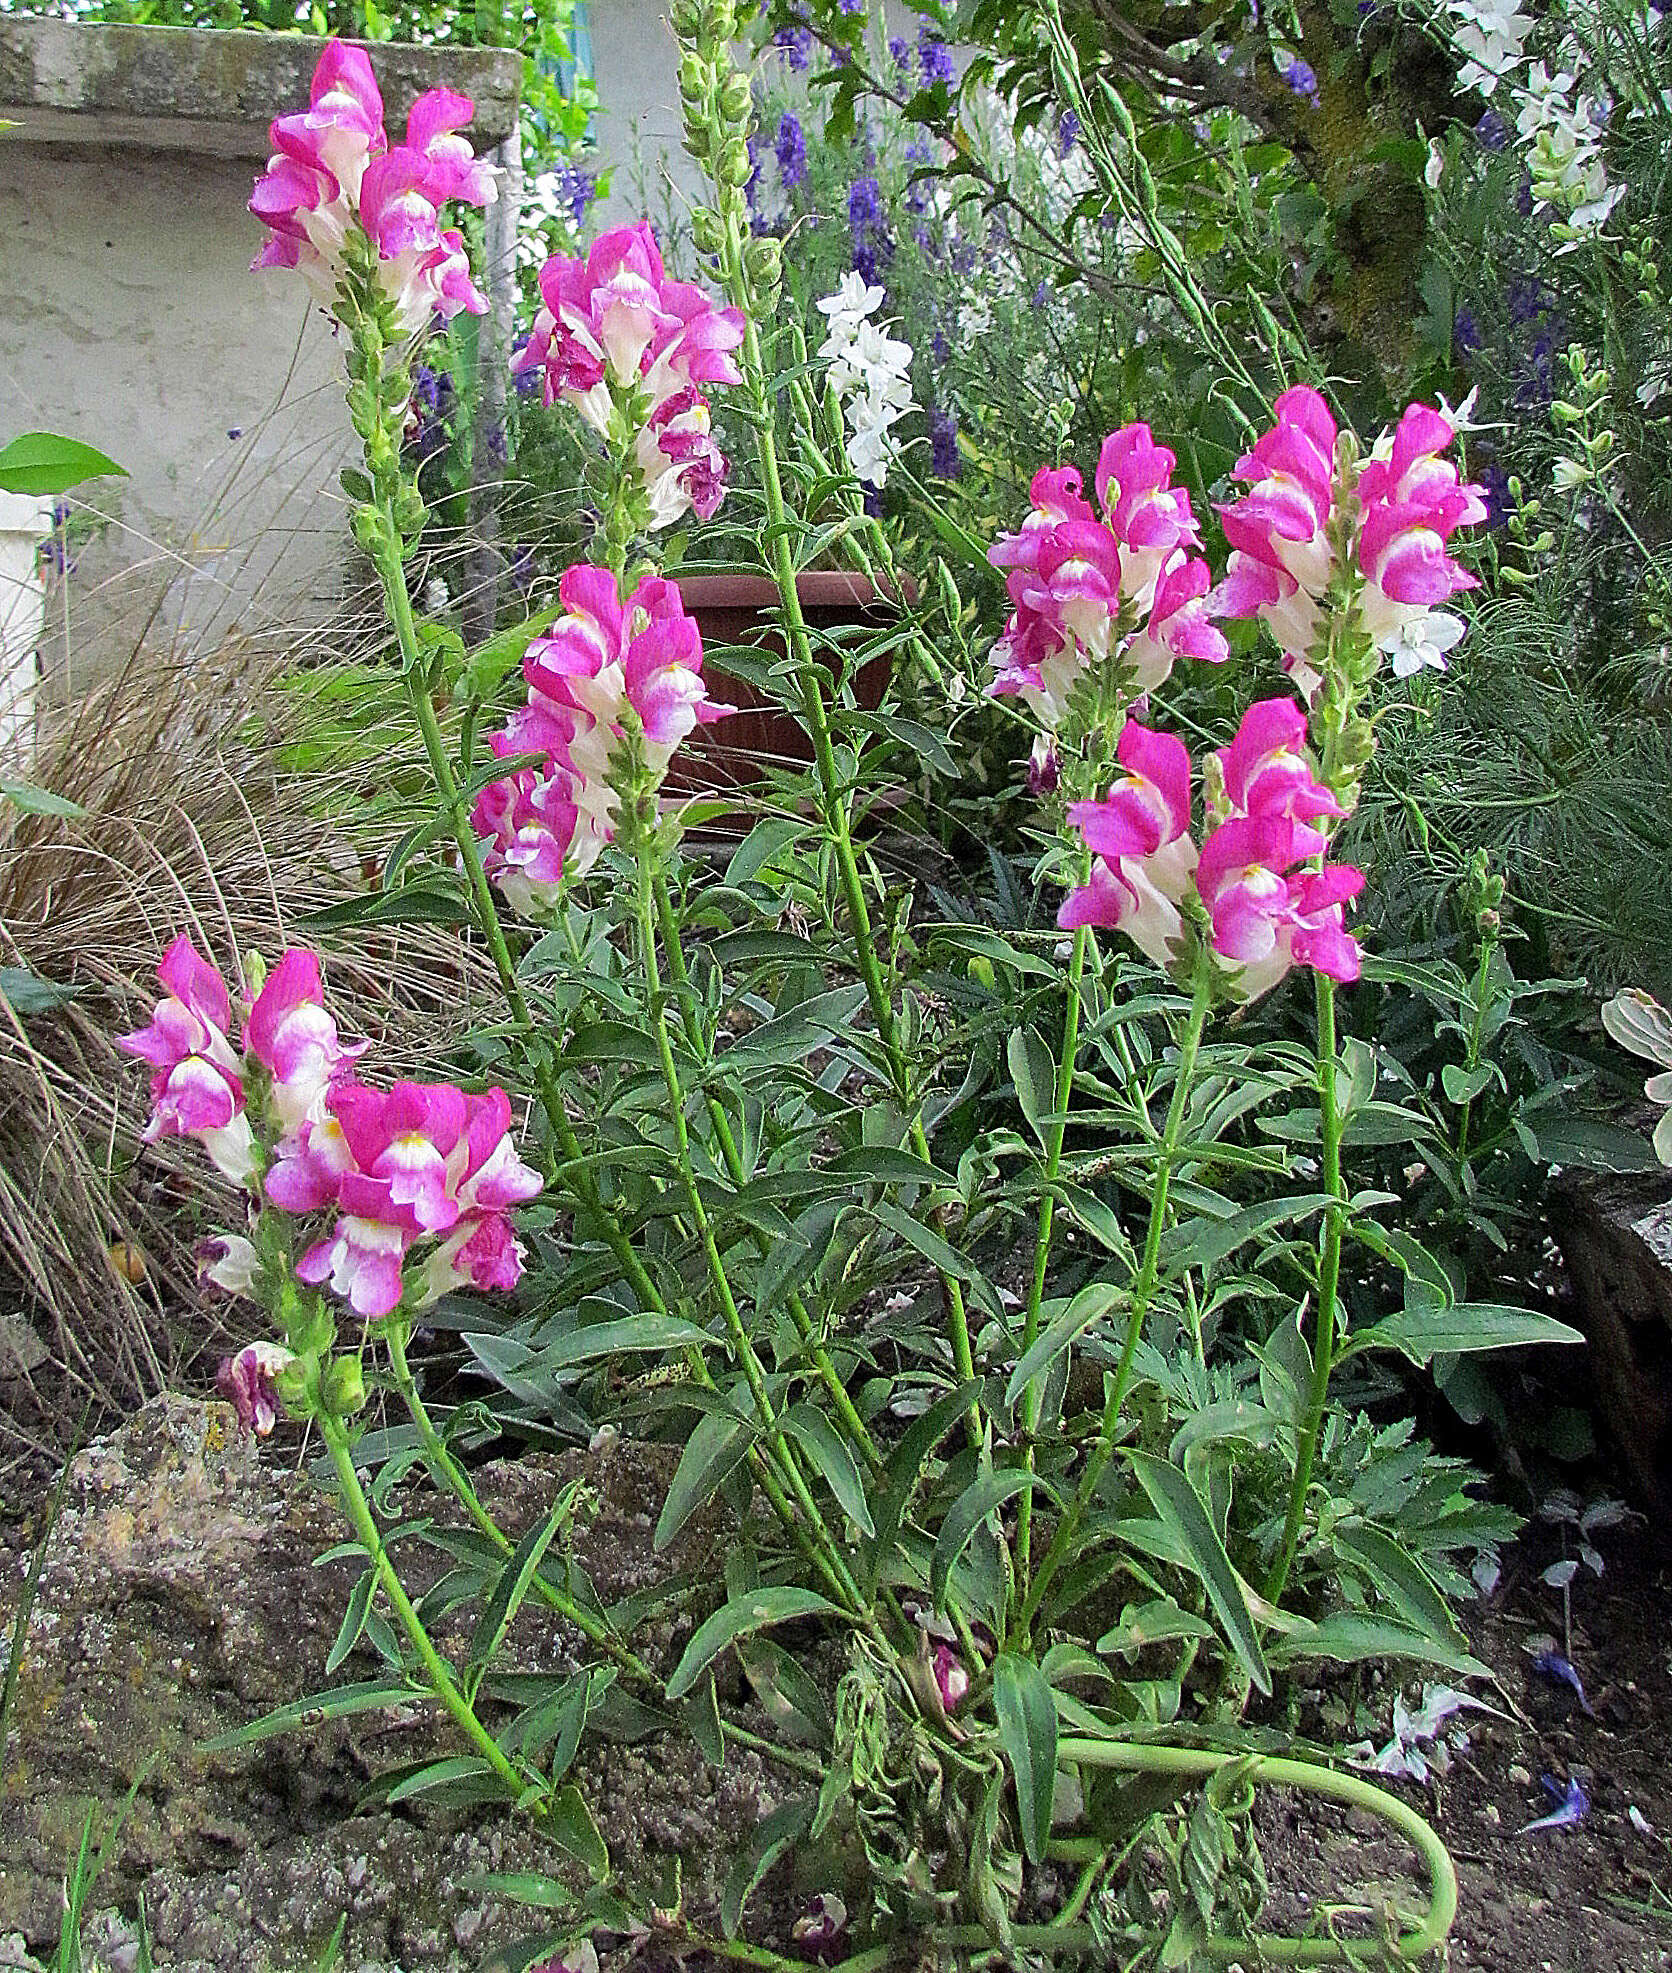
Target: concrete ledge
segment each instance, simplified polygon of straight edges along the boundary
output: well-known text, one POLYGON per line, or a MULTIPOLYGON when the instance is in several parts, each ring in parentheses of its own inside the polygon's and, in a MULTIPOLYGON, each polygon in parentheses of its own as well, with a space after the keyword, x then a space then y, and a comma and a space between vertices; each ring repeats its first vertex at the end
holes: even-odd
MULTIPOLYGON (((0 133, 0 144, 17 141, 192 151, 202 155, 257 159, 268 155, 267 126, 275 116, 306 104, 310 79, 324 43, 316 37, 254 31, 95 24, 0 16, 0 116, 18 127, 0 133)), ((387 124, 397 137, 413 98, 441 82, 472 97, 476 108, 470 135, 479 153, 495 146, 515 130, 523 57, 514 50, 380 43, 368 47, 383 92, 387 124)))

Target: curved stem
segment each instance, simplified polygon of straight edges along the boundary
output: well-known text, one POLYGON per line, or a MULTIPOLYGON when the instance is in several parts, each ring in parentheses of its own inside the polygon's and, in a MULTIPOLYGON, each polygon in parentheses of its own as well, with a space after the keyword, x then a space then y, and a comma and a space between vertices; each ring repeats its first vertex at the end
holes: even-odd
MULTIPOLYGON (((517 1769, 485 1728, 457 1684, 450 1667, 435 1648, 388 1555, 356 1471, 350 1447, 341 1422, 321 1407, 315 1414, 333 1464, 351 1526, 371 1560, 377 1579, 414 1649, 435 1694, 468 1741, 519 1801, 529 1790, 531 1779, 517 1769)), ((532 1804, 538 1814, 542 1805, 532 1804)))
POLYGON ((1200 1042, 1211 1002, 1212 972, 1205 959, 1198 964, 1191 1007, 1179 1053, 1174 1086, 1162 1138, 1143 1253, 1132 1293, 1126 1337, 1113 1381, 1108 1388, 1099 1436, 1072 1503, 1062 1518, 1021 1611, 1020 1626, 1025 1638, 1050 1584, 1067 1559, 1077 1533, 1112 1455, 1137 1346, 1158 1278, 1161 1241, 1165 1225, 1172 1170, 1179 1151, 1200 1042))
MULTIPOLYGON (((880 1472, 885 1462, 824 1345, 816 1336, 815 1325, 800 1293, 792 1289, 785 1302, 825 1389, 852 1440, 874 1471, 880 1472)), ((685 963, 678 925, 663 873, 658 868, 652 879, 657 918, 688 1045, 695 1054, 706 1057, 700 1014, 685 963)), ((745 1181, 744 1165, 724 1106, 712 1092, 705 1093, 712 1125, 733 1184, 741 1188, 745 1181)), ((757 1228, 754 1237, 764 1258, 771 1245, 765 1233, 757 1228)))
MULTIPOLYGON (((1041 1200, 1030 1289, 1024 1320, 1022 1347, 1024 1356, 1036 1341, 1052 1243, 1055 1198, 1053 1188, 1059 1172, 1078 1048, 1082 980, 1090 935, 1089 927, 1083 925, 1076 929, 1068 973, 1063 1039, 1055 1086, 1052 1121, 1048 1128, 1043 1172, 1045 1187, 1041 1200)), ((1026 1487, 1019 1496, 1014 1561, 1013 1610, 1026 1601, 1030 1585, 1030 1561, 1032 1488, 1026 1487)), ((1034 1471, 1035 1447, 1043 1393, 1038 1377, 1025 1389, 1023 1415, 1026 1470, 1034 1471)), ((1077 882, 1084 885, 1090 878, 1091 852, 1081 852, 1077 882)))
MULTIPOLYGON (((417 1430, 433 1479, 454 1494, 480 1532, 502 1553, 510 1556, 514 1546, 481 1501, 467 1473, 454 1458, 436 1428, 418 1390, 405 1353, 405 1337, 398 1322, 385 1331, 395 1385, 417 1430)), ((573 1625, 626 1672, 644 1686, 659 1690, 663 1683, 654 1670, 618 1638, 607 1623, 556 1588, 537 1570, 531 1582, 532 1592, 552 1610, 573 1625)))
POLYGON ((657 956, 651 868, 655 852, 652 817, 642 814, 635 818, 636 914, 653 1031, 669 1101, 678 1171, 726 1327, 732 1353, 747 1382, 768 1443, 814 1537, 816 1565, 843 1606, 856 1616, 865 1610, 864 1603, 829 1532, 773 1408, 762 1367, 745 1330, 693 1170, 683 1088, 668 1029, 664 994, 657 956))
POLYGON ((1275 1604, 1283 1593, 1296 1555, 1327 1399, 1337 1337, 1339 1271, 1347 1205, 1342 1184, 1340 1151, 1342 1127, 1338 1104, 1335 1017, 1335 982, 1322 972, 1315 974, 1318 1033, 1318 1074, 1324 1189, 1334 1202, 1327 1211, 1321 1247, 1312 1372, 1305 1411, 1297 1438, 1295 1463, 1281 1547, 1263 1590, 1266 1601, 1275 1604))

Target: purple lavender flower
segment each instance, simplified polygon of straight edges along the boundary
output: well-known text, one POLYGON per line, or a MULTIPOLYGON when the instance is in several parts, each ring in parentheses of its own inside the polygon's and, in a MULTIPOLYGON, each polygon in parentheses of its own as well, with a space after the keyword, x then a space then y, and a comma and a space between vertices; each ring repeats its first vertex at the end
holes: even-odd
POLYGON ((812 36, 810 30, 804 27, 780 28, 773 37, 775 45, 791 69, 798 72, 803 71, 809 66, 812 46, 812 36))
POLYGON ((904 38, 896 36, 888 40, 888 51, 892 62, 903 77, 909 74, 911 63, 911 47, 904 38))
POLYGON ((864 10, 866 0, 837 0, 841 13, 847 16, 853 16, 864 10))
POLYGON ((490 427, 486 435, 486 448, 489 458, 497 464, 507 464, 509 453, 507 435, 503 425, 495 424, 490 427))
POLYGON ((950 345, 943 331, 937 328, 931 337, 930 352, 932 359, 937 366, 946 364, 950 356, 950 345))
POLYGON ((1282 72, 1282 78, 1292 93, 1307 100, 1314 106, 1320 101, 1316 74, 1311 65, 1297 55, 1291 59, 1282 72))
POLYGON ((940 83, 952 88, 957 83, 957 69, 950 49, 935 31, 931 23, 925 20, 920 28, 917 54, 920 72, 925 86, 932 87, 940 83))
POLYGON ((928 426, 931 443, 931 469, 938 478, 955 480, 962 476, 963 464, 958 444, 958 421, 954 411, 932 408, 928 415, 928 426))
POLYGON ((1500 529, 1507 524, 1513 504, 1507 471, 1499 462, 1491 461, 1477 469, 1477 478, 1488 510, 1486 524, 1490 530, 1500 529))
POLYGON ((1048 282, 1042 279, 1038 284, 1033 296, 1033 306, 1036 311, 1043 311, 1047 306, 1050 299, 1050 290, 1048 282))
POLYGON ((874 175, 864 175, 854 180, 849 189, 848 213, 852 243, 852 265, 870 285, 876 285, 880 279, 880 272, 892 256, 893 243, 888 230, 888 216, 878 180, 874 175))
POLYGON ((1459 307, 1454 315, 1454 345, 1459 355, 1466 356, 1481 348, 1481 336, 1478 324, 1471 311, 1466 307, 1459 307))
POLYGON ((1474 131, 1478 144, 1489 152, 1501 152, 1508 142, 1509 128, 1503 117, 1494 109, 1488 108, 1477 121, 1474 131))
POLYGON ((1067 110, 1059 120, 1056 142, 1059 156, 1065 159, 1073 152, 1081 133, 1081 122, 1074 110, 1067 110))
POLYGON ((804 133, 798 120, 793 114, 785 113, 780 120, 774 146, 782 185, 787 192, 807 178, 807 157, 804 133))

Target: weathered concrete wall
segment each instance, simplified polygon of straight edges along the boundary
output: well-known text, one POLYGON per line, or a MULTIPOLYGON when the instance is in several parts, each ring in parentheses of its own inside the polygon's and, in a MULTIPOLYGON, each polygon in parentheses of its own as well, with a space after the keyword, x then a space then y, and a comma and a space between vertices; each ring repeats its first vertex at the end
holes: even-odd
MULTIPOLYGON (((60 430, 97 446, 127 468, 130 478, 89 483, 72 498, 71 574, 50 601, 43 654, 52 691, 62 694, 121 663, 137 648, 188 656, 212 650, 232 632, 265 638, 316 619, 342 594, 345 534, 337 474, 355 450, 341 400, 341 362, 330 327, 293 276, 248 272, 262 232, 245 209, 272 115, 304 102, 321 43, 307 37, 0 20, 0 113, 21 127, 0 137, 0 440, 20 429, 60 430)), ((390 124, 398 131, 412 96, 442 79, 478 100, 477 148, 488 148, 514 129, 520 58, 514 52, 376 48, 390 124)))

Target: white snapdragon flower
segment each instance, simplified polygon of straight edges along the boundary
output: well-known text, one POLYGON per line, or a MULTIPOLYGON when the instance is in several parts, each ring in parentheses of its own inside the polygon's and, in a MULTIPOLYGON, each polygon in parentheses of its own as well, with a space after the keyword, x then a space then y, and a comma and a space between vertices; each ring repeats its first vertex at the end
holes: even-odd
POLYGON ((1418 616, 1403 620, 1383 647, 1390 653, 1392 670, 1397 679, 1410 678, 1426 668, 1444 672, 1447 668, 1446 654, 1461 640, 1466 628, 1464 621, 1450 612, 1431 609, 1418 616))
POLYGON ((898 449, 891 429, 913 406, 909 374, 914 352, 909 344, 888 334, 872 317, 884 297, 882 288, 867 284, 857 272, 848 273, 835 293, 817 302, 831 326, 818 355, 842 404, 848 427, 848 454, 856 476, 879 490, 885 482, 888 466, 898 449))
POLYGON ((1459 23, 1453 37, 1467 59, 1459 78, 1463 88, 1476 87, 1489 98, 1500 84, 1522 63, 1524 45, 1533 25, 1520 11, 1518 0, 1454 0, 1450 10, 1459 23))

